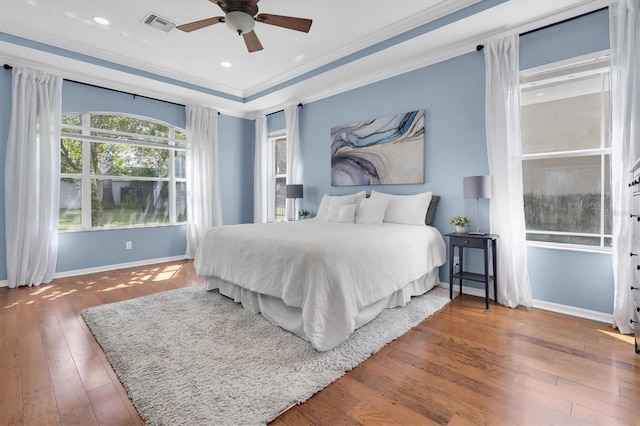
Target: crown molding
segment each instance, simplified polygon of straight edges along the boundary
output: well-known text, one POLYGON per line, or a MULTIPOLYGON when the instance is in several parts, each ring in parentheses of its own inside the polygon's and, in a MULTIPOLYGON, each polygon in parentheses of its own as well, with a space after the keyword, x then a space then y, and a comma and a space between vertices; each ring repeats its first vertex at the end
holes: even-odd
POLYGON ((125 67, 144 72, 154 74, 158 76, 175 80, 207 89, 227 94, 234 97, 245 98, 243 90, 238 89, 214 83, 208 80, 202 79, 137 59, 133 60, 121 55, 89 46, 83 43, 66 39, 39 31, 25 31, 22 27, 9 23, 2 28, 2 32, 17 37, 57 49, 69 51, 73 55, 83 55, 87 57, 111 63, 114 69, 118 67, 125 67))
MULTIPOLYGON (((309 103, 333 96, 374 83, 403 74, 474 51, 477 45, 514 33, 523 33, 606 7, 611 2, 607 0, 592 0, 565 8, 561 10, 496 31, 484 32, 470 36, 463 40, 450 44, 429 52, 422 52, 418 58, 399 63, 395 63, 385 68, 381 68, 376 72, 347 80, 337 78, 331 84, 323 85, 314 84, 314 87, 328 87, 320 91, 316 90, 313 94, 299 97, 302 103, 309 103)), ((310 78, 309 80, 317 79, 328 76, 333 70, 310 78)), ((358 61, 353 61, 342 66, 340 71, 345 71, 351 64, 357 64, 358 61)), ((385 51, 378 51, 360 60, 370 59, 385 51)), ((428 37, 428 32, 417 37, 428 37)), ((278 111, 279 106, 268 110, 278 111)))
POLYGON ((414 29, 434 21, 472 5, 480 2, 482 0, 460 0, 458 1, 443 1, 404 20, 387 26, 381 30, 344 46, 339 47, 325 55, 271 79, 266 80, 261 83, 244 90, 244 97, 247 98, 270 89, 275 86, 279 85, 339 60, 414 29))

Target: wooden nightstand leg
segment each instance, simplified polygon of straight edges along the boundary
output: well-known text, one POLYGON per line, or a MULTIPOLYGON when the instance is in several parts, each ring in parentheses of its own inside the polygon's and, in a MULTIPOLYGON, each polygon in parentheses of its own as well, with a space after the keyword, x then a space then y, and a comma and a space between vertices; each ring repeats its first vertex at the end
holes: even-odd
POLYGON ((493 240, 492 243, 492 256, 493 264, 494 286, 494 299, 497 305, 497 250, 497 240, 493 240))
MULTIPOLYGON (((464 263, 463 262, 463 246, 458 246, 459 256, 459 271, 462 276, 463 267, 464 263)), ((463 280, 461 275, 459 278, 460 295, 462 295, 462 288, 463 280)))
POLYGON ((452 300, 453 296, 453 287, 454 279, 453 275, 454 271, 454 249, 455 247, 450 242, 449 249, 450 256, 449 261, 450 285, 450 300, 452 300))
POLYGON ((484 272, 485 294, 485 299, 486 309, 489 309, 489 272, 488 265, 488 243, 485 239, 484 245, 485 243, 484 252, 484 272))

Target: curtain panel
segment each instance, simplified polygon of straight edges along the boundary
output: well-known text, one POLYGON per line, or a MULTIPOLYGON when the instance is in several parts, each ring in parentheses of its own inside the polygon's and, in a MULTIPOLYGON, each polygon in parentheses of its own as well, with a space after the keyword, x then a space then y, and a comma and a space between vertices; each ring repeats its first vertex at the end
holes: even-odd
MULTIPOLYGON (((302 184, 302 167, 300 153, 299 126, 299 107, 296 105, 292 105, 285 108, 285 117, 287 136, 287 184, 302 184)), ((286 219, 297 218, 297 213, 295 210, 295 199, 286 199, 286 219)))
POLYGON ((501 303, 510 307, 522 306, 532 307, 532 296, 527 265, 525 216, 524 211, 521 145, 519 80, 519 39, 517 35, 511 35, 504 38, 492 41, 485 46, 486 86, 485 110, 487 151, 492 184, 492 196, 490 200, 490 220, 491 232, 499 234, 497 264, 497 274, 499 282, 497 299, 501 303))
POLYGON ((197 106, 186 106, 187 143, 186 148, 187 178, 187 244, 185 256, 191 259, 195 257, 197 249, 205 234, 212 227, 222 225, 221 195, 219 181, 218 144, 218 110, 197 106))
POLYGON ((626 184, 629 180, 632 163, 640 153, 640 0, 618 0, 610 5, 609 11, 610 21, 611 71, 612 81, 611 88, 612 142, 611 174, 612 192, 611 197, 613 216, 613 244, 612 257, 614 277, 614 324, 622 334, 631 334, 633 330, 629 320, 633 318, 633 305, 632 294, 629 290, 633 283, 633 274, 631 258, 629 254, 632 250, 632 225, 629 219, 632 208, 631 190, 626 184))
POLYGON ((266 223, 268 219, 268 151, 267 117, 263 114, 256 117, 255 130, 254 174, 254 223, 266 223))
POLYGON ((60 132, 63 78, 27 68, 14 67, 12 74, 12 109, 5 163, 5 207, 8 286, 12 288, 19 286, 36 286, 52 281, 57 262, 60 177, 60 132))

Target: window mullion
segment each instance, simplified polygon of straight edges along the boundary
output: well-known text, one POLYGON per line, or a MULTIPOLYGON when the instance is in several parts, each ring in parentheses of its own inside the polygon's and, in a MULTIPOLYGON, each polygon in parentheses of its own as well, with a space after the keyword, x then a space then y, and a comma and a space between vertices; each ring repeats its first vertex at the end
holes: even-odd
MULTIPOLYGON (((90 169, 91 155, 90 142, 84 139, 82 142, 82 193, 81 201, 82 207, 82 229, 90 229, 92 225, 91 218, 91 180, 90 169)), ((81 115, 82 127, 82 135, 90 135, 90 114, 86 113, 81 115)))
MULTIPOLYGON (((172 225, 177 222, 176 211, 176 191, 175 168, 175 150, 169 150, 169 166, 168 164, 169 174, 168 194, 169 200, 169 221, 172 225)), ((175 131, 173 128, 169 128, 169 145, 174 145, 175 131)))
MULTIPOLYGON (((605 175, 606 167, 605 155, 604 154, 600 156, 600 248, 605 246, 604 240, 605 202, 605 185, 606 179, 605 175)), ((606 73, 603 73, 600 77, 601 86, 600 87, 600 146, 602 149, 606 149, 605 140, 606 136, 605 129, 606 122, 605 118, 606 110, 605 93, 606 95, 605 86, 606 73)))

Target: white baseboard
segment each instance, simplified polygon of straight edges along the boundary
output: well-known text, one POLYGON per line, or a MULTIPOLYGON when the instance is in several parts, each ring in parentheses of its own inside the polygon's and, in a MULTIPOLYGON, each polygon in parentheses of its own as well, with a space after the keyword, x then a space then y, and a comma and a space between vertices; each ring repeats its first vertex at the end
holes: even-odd
POLYGON ((170 257, 160 258, 117 264, 109 265, 78 270, 67 271, 56 273, 54 275, 54 279, 90 274, 99 273, 122 269, 146 266, 155 264, 172 262, 187 259, 184 255, 170 257))
POLYGON ((539 300, 533 299, 533 307, 540 309, 573 316, 609 324, 613 324, 613 316, 612 314, 589 310, 586 309, 539 300))
MULTIPOLYGON (((533 308, 535 308, 586 319, 600 322, 608 324, 613 324, 613 316, 612 314, 589 310, 581 308, 535 299, 533 301, 533 308)), ((463 293, 483 298, 485 297, 485 291, 482 289, 471 287, 463 287, 463 293)), ((449 283, 440 282, 439 286, 449 289, 449 283)))
MULTIPOLYGON (((54 279, 83 275, 107 272, 115 270, 145 266, 162 263, 172 262, 187 259, 184 255, 178 256, 151 259, 139 261, 118 264, 106 265, 98 267, 76 270, 67 271, 56 273, 54 275, 54 279)), ((0 282, 0 287, 7 287, 9 281, 5 280, 0 282)))

